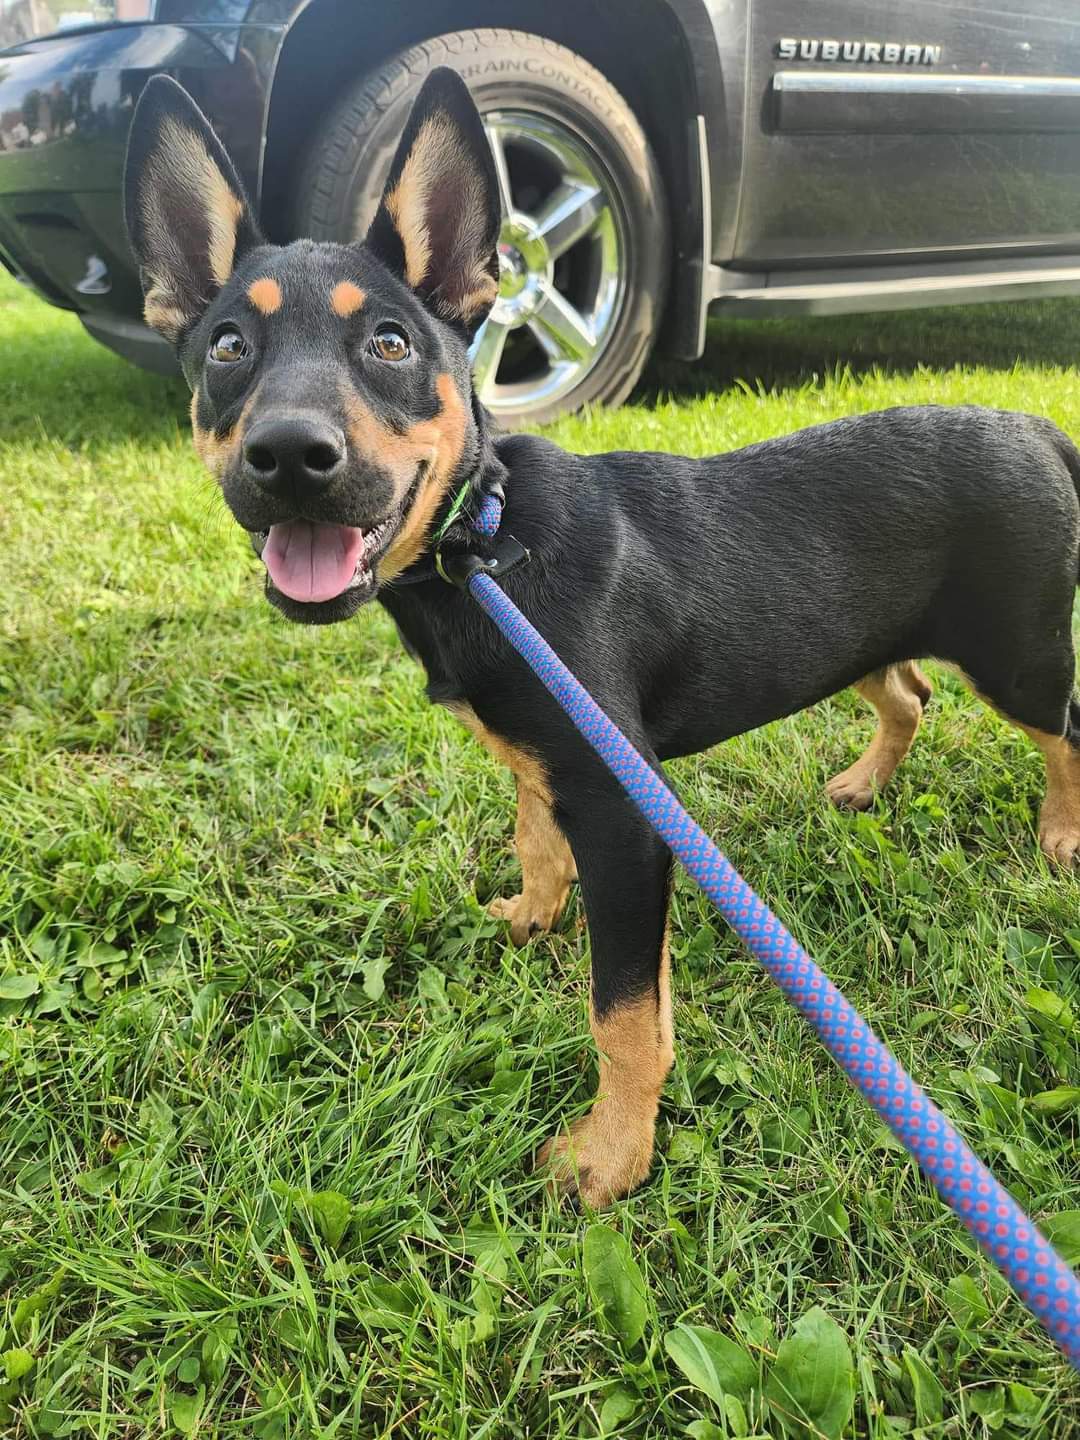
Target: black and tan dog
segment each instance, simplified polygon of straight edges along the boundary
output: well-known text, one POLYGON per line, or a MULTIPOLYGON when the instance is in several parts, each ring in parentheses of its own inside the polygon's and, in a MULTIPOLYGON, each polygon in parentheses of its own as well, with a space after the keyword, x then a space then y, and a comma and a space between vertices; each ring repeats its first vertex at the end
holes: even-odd
MULTIPOLYGON (((505 589, 652 763, 700 750, 854 685, 877 711, 878 729, 865 754, 826 787, 837 804, 864 808, 909 748, 931 689, 914 662, 936 656, 959 668, 980 695, 1024 730, 1045 756, 1048 782, 1039 839, 1050 858, 1071 864, 1080 846, 1080 711, 1075 700, 1071 612, 1080 559, 1080 454, 1059 430, 1039 419, 972 408, 905 408, 841 421, 704 461, 633 453, 576 457, 537 437, 495 437, 471 387, 467 347, 496 297, 499 206, 495 175, 477 114, 462 82, 447 70, 432 75, 417 101, 364 243, 265 245, 228 157, 187 95, 168 79, 150 81, 134 120, 126 184, 127 221, 145 284, 147 321, 175 344, 192 391, 195 444, 266 563, 268 600, 301 624, 344 620, 377 595, 427 669, 430 698, 451 708, 516 776, 522 894, 497 905, 517 942, 558 922, 572 878, 579 876, 592 939, 592 1028, 601 1057, 598 1099, 590 1113, 546 1148, 558 1181, 598 1205, 631 1191, 648 1173, 659 1094, 673 1057, 666 932, 671 857, 550 698, 468 598, 433 574, 430 539, 464 486, 470 501, 497 485, 505 492, 504 528, 531 550, 531 562, 508 575, 505 589)), ((469 532, 455 524, 446 544, 463 543, 469 532)))

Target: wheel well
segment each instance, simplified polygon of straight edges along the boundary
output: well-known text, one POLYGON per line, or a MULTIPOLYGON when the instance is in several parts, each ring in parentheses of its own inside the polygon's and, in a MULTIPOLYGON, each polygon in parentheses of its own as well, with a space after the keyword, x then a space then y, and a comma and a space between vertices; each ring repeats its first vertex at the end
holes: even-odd
MULTIPOLYGON (((701 199, 694 117, 698 109, 694 71, 684 34, 672 11, 661 0, 626 8, 620 0, 427 0, 420 4, 378 7, 349 0, 310 0, 284 38, 271 90, 259 204, 265 229, 273 240, 288 241, 292 219, 291 193, 308 138, 346 83, 408 46, 443 33, 482 26, 521 29, 561 43, 595 65, 627 100, 647 135, 665 179, 672 229, 674 271, 669 292, 669 321, 687 311, 680 278, 699 270, 680 261, 701 261, 701 199), (642 54, 651 57, 647 67, 640 64, 642 54)), ((677 336, 666 337, 678 348, 677 336)))

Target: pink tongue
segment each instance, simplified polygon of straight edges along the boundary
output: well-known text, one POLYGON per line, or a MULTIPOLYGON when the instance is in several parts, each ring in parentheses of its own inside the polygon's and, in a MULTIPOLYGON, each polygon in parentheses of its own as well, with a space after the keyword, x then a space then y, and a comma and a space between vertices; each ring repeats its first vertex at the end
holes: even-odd
POLYGON ((339 595, 348 587, 364 549, 363 531, 351 526, 299 520, 272 525, 261 556, 275 588, 290 598, 307 603, 326 601, 339 595))

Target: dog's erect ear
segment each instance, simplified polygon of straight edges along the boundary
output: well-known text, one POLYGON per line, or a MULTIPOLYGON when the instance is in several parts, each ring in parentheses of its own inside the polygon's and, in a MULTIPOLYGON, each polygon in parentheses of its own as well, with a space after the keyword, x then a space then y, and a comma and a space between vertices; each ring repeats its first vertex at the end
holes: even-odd
POLYGON ((138 261, 145 300, 144 315, 148 324, 176 345, 229 278, 241 253, 262 241, 234 167, 201 111, 182 87, 163 75, 150 80, 141 95, 133 118, 125 168, 124 207, 130 243, 138 261))
POLYGON ((484 319, 496 298, 498 287, 497 242, 501 219, 499 193, 493 160, 479 115, 463 80, 452 70, 441 68, 432 72, 418 95, 392 165, 380 204, 365 243, 392 271, 401 276, 439 316, 472 334, 484 319))

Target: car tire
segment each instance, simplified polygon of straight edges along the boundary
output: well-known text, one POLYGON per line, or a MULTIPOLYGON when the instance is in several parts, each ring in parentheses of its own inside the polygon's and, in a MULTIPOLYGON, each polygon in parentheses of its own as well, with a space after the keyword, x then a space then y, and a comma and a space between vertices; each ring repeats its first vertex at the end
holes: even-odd
POLYGON ((668 280, 670 243, 668 210, 655 158, 630 107, 606 79, 579 55, 542 37, 507 29, 478 29, 445 34, 403 51, 349 85, 330 108, 314 135, 296 190, 295 232, 315 239, 349 241, 365 234, 413 100, 430 70, 445 65, 456 70, 469 84, 492 140, 503 188, 504 222, 500 243, 501 295, 473 350, 478 392, 487 407, 504 426, 541 423, 590 403, 617 404, 626 398, 640 375, 661 321, 668 280))

